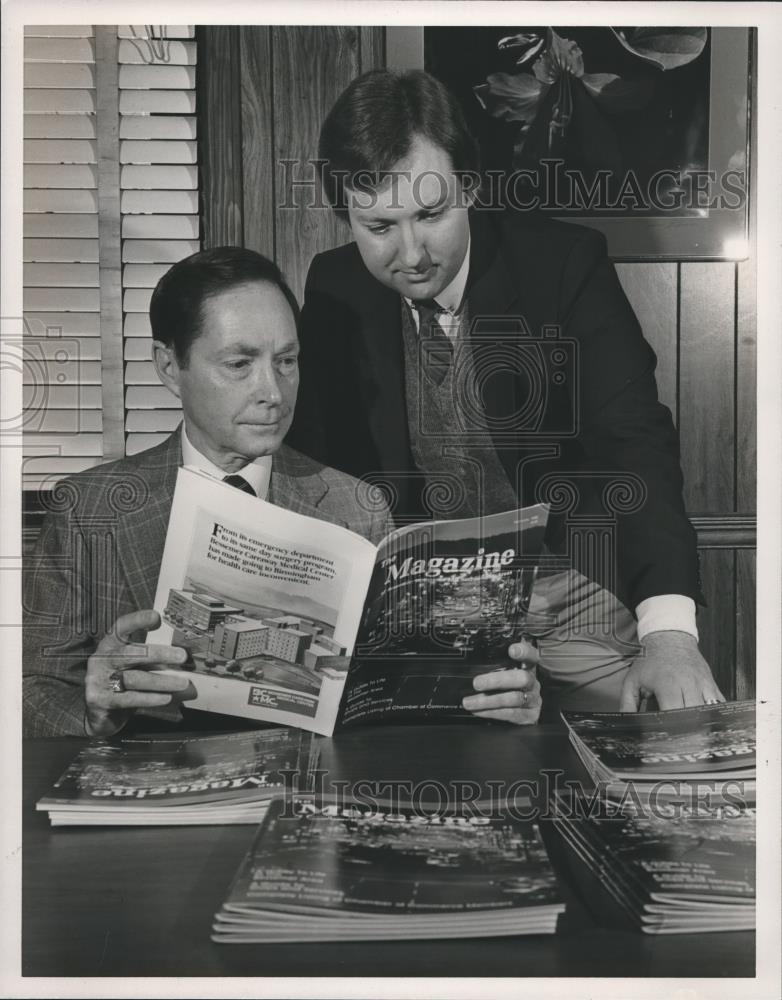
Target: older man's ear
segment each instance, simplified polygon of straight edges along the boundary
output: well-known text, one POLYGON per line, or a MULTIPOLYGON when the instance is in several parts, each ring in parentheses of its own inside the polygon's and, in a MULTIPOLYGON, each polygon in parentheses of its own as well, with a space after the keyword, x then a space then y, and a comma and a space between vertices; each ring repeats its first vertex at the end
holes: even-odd
POLYGON ((180 398, 179 377, 180 367, 177 361, 174 349, 165 345, 162 341, 154 339, 152 357, 158 376, 163 384, 178 398, 180 398))

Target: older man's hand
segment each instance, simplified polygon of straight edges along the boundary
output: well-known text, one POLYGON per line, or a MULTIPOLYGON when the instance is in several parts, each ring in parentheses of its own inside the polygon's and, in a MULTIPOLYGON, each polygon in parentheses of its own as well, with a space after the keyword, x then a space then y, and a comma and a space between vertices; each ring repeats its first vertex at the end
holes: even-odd
POLYGON ((536 676, 535 669, 539 661, 538 650, 528 642, 523 641, 510 646, 509 657, 525 665, 491 671, 473 678, 473 686, 478 693, 465 697, 462 703, 464 708, 482 718, 503 720, 520 725, 537 723, 542 703, 539 683, 536 676))
POLYGON ((187 651, 180 647, 131 642, 132 635, 139 631, 146 632, 160 627, 160 615, 153 610, 141 610, 120 617, 109 634, 104 637, 88 660, 85 684, 85 701, 86 705, 85 728, 89 735, 108 737, 119 731, 135 709, 165 706, 178 696, 180 700, 191 685, 186 672, 180 676, 160 673, 158 668, 182 666, 187 658, 187 651))

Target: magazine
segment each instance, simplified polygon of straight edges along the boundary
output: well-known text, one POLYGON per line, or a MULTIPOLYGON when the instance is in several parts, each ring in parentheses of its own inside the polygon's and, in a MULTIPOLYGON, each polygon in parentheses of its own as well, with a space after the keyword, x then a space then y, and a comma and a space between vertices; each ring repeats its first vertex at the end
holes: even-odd
POLYGON ((661 712, 635 713, 592 713, 565 711, 560 713, 568 728, 571 743, 593 780, 611 795, 623 795, 629 786, 640 797, 652 792, 659 797, 687 795, 695 788, 711 791, 713 799, 734 792, 744 796, 755 793, 756 737, 755 706, 753 700, 704 705, 661 712))
POLYGON ((574 873, 588 899, 624 922, 628 919, 647 934, 749 929, 755 926, 755 806, 738 798, 727 804, 714 805, 701 800, 688 805, 653 809, 628 801, 621 804, 586 796, 582 791, 557 792, 551 803, 555 826, 570 849, 574 873))
POLYGON ((284 790, 312 791, 319 752, 312 734, 294 729, 274 729, 210 735, 180 734, 93 741, 82 749, 50 791, 35 806, 40 811, 48 811, 52 825, 177 825, 241 823, 259 823, 270 800, 284 790))
POLYGON ((339 805, 318 803, 305 795, 274 800, 250 851, 242 863, 213 927, 213 940, 220 942, 389 939, 394 938, 470 937, 553 932, 564 905, 537 824, 496 814, 426 811, 397 807, 393 812, 348 802, 339 805))
POLYGON ((191 685, 187 695, 189 707, 307 729, 330 736, 336 727, 376 721, 426 721, 472 717, 460 705, 477 674, 510 665, 507 648, 522 636, 548 513, 545 505, 465 520, 421 523, 392 530, 378 547, 344 527, 293 512, 245 494, 201 472, 187 468, 179 470, 155 601, 162 627, 149 635, 149 642, 170 643, 187 648, 191 685))

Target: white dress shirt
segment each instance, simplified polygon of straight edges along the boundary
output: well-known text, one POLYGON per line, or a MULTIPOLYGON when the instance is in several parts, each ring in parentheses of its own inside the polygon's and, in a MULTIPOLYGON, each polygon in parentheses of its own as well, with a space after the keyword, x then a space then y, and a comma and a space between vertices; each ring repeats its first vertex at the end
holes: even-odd
MULTIPOLYGON (((252 487, 259 498, 266 499, 268 494, 272 463, 272 456, 268 455, 257 458, 232 474, 242 476, 252 487)), ((182 443, 183 465, 195 468, 208 474, 220 480, 224 479, 228 473, 221 469, 195 448, 187 436, 186 427, 182 428, 182 443)))
MULTIPOLYGON (((637 629, 639 641, 652 632, 673 630, 685 632, 698 639, 695 601, 684 595, 671 594, 654 596, 641 601, 635 610, 637 618, 637 629)), ((445 311, 438 319, 438 323, 451 341, 455 340, 460 325, 459 315, 463 304, 470 263, 470 244, 469 239, 465 257, 454 279, 437 296, 435 301, 445 311)), ((412 310, 416 329, 419 329, 419 316, 413 301, 405 299, 412 310)))
MULTIPOLYGON (((456 339, 459 326, 459 315, 461 311, 469 271, 470 253, 470 242, 469 237, 464 259, 459 270, 448 286, 438 294, 435 301, 445 311, 437 319, 438 324, 452 342, 456 339)), ((411 308, 417 331, 420 329, 420 318, 414 303, 411 299, 404 299, 411 308)))

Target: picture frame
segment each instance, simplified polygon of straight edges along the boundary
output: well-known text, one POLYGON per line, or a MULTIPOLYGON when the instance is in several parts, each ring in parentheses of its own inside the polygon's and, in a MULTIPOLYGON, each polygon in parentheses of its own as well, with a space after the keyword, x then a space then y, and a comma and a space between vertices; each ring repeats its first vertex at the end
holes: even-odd
MULTIPOLYGON (((744 260, 749 254, 748 229, 750 186, 750 130, 749 121, 752 73, 752 30, 747 27, 710 27, 709 32, 708 74, 702 74, 707 92, 707 127, 704 131, 706 161, 702 172, 714 177, 714 185, 689 205, 686 213, 654 211, 591 212, 587 209, 566 213, 548 212, 558 218, 596 228, 606 235, 610 256, 619 261, 657 260, 744 260), (738 182, 740 193, 731 198, 718 198, 721 181, 730 173, 730 179, 736 184, 737 165, 741 176, 738 182)), ((432 51, 429 37, 425 26, 386 27, 386 59, 388 68, 396 70, 428 69, 426 51, 432 51)), ((475 43, 476 26, 449 29, 452 33, 463 31, 468 53, 475 43)), ((460 97, 463 104, 472 102, 473 94, 465 99, 466 88, 462 85, 460 97)), ((474 118, 475 106, 464 109, 474 118)), ((482 83, 483 79, 469 80, 471 86, 482 83)), ((539 30, 516 27, 515 32, 539 30)))

